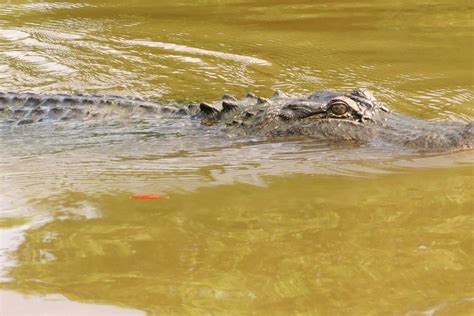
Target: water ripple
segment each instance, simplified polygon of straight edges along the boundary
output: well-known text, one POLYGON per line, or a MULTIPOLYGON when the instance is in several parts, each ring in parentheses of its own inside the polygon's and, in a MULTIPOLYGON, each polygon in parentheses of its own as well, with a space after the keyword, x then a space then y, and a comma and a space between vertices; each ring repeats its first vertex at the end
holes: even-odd
POLYGON ((16 41, 22 39, 24 39, 30 36, 28 33, 22 31, 11 29, 0 29, 0 38, 2 38, 11 41, 16 41))
POLYGON ((210 56, 230 60, 240 62, 246 64, 254 64, 267 66, 271 66, 271 63, 265 60, 258 58, 254 57, 235 54, 203 49, 199 48, 182 45, 171 43, 167 43, 155 41, 135 40, 127 40, 123 39, 125 40, 121 40, 122 43, 130 45, 139 45, 156 48, 175 51, 183 53, 195 54, 199 55, 210 56))
POLYGON ((40 68, 44 71, 53 72, 59 75, 69 75, 75 72, 75 70, 63 64, 53 61, 48 58, 35 53, 18 51, 9 51, 3 53, 5 56, 19 60, 21 62, 25 62, 33 65, 40 68))
POLYGON ((13 4, 8 1, 5 3, 0 4, 0 16, 4 15, 21 14, 28 14, 32 12, 39 11, 47 11, 65 9, 73 10, 74 9, 78 9, 86 7, 93 7, 93 4, 81 3, 53 2, 32 2, 20 4, 13 4))

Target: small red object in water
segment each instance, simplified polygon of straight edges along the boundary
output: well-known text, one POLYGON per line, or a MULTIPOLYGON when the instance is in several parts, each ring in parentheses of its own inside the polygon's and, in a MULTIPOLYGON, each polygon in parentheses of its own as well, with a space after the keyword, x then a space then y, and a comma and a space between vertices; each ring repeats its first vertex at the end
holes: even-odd
POLYGON ((147 199, 145 200, 152 199, 159 199, 163 197, 159 195, 133 195, 128 198, 133 199, 147 199))

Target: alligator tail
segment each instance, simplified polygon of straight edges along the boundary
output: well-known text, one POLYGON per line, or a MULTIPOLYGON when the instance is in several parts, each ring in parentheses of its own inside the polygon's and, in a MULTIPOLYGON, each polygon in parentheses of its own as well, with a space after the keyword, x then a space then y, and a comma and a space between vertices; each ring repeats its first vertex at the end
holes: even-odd
POLYGON ((104 119, 121 115, 125 113, 129 116, 135 112, 140 113, 153 114, 166 113, 187 114, 186 109, 181 109, 176 106, 162 104, 158 102, 150 102, 139 98, 115 96, 106 96, 87 94, 45 94, 23 93, 0 93, 0 118, 3 118, 10 122, 20 125, 50 120, 91 119, 104 119))

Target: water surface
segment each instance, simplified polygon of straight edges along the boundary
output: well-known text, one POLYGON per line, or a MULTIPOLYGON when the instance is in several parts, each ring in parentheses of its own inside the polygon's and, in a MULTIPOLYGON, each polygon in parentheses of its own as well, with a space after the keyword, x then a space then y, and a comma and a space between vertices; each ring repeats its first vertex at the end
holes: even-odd
MULTIPOLYGON (((16 301, 21 292, 36 298, 23 298, 24 306, 48 308, 50 295, 66 298, 71 309, 95 308, 96 313, 114 313, 147 314, 269 314, 340 315, 465 315, 473 312, 473 151, 429 155, 367 144, 358 146, 328 144, 299 139, 292 141, 231 138, 218 129, 204 127, 189 119, 144 117, 117 121, 69 122, 12 128, 0 125, 0 184, 1 274, 4 300, 16 301), (161 194, 162 199, 146 201, 128 198, 135 194, 161 194)), ((212 101, 226 93, 242 96, 249 91, 268 97, 275 88, 294 95, 323 90, 349 91, 357 87, 371 89, 384 104, 399 112, 428 119, 466 121, 473 120, 473 36, 472 3, 468 1, 282 1, 22 1, 0 2, 0 91, 73 92, 142 96, 147 98, 212 101)))

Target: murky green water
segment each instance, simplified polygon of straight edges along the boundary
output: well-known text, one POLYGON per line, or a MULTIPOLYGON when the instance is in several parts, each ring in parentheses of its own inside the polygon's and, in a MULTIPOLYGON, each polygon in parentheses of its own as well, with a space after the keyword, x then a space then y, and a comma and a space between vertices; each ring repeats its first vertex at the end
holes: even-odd
MULTIPOLYGON (((52 313, 54 307, 40 297, 59 294, 75 302, 123 307, 123 314, 199 315, 203 314, 406 315, 467 315, 474 312, 473 209, 473 151, 429 155, 371 146, 352 147, 315 143, 310 140, 264 142, 251 139, 233 140, 212 129, 196 134, 196 121, 167 119, 96 123, 89 126, 72 122, 49 126, 0 130, 0 250, 2 286, 5 290, 33 294, 52 313), (163 194, 159 200, 129 200, 132 194, 163 194)), ((227 92, 238 96, 250 91, 269 97, 274 89, 297 94, 326 89, 344 91, 359 87, 370 88, 378 98, 396 111, 429 119, 468 121, 473 119, 473 7, 471 1, 276 1, 89 1, 0 1, 0 91, 71 92, 130 95, 168 99, 214 100, 227 92)), ((2 312, 13 314, 13 295, 2 294, 2 312)), ((34 300, 15 304, 38 311, 34 300)), ((98 309, 88 314, 119 314, 98 309)), ((69 302, 72 311, 82 308, 69 302)))

